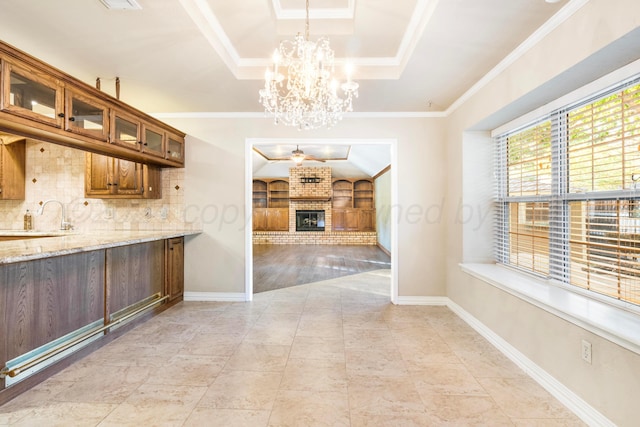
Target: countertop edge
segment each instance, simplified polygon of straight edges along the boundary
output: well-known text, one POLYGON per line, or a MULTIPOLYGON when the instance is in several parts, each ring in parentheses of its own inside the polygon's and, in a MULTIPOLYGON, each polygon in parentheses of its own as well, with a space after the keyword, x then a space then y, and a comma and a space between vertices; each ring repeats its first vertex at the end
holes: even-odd
POLYGON ((202 230, 167 230, 129 231, 123 230, 121 231, 103 231, 74 233, 69 235, 0 242, 0 266, 10 264, 52 257, 62 256, 104 249, 173 238, 200 234, 202 230))

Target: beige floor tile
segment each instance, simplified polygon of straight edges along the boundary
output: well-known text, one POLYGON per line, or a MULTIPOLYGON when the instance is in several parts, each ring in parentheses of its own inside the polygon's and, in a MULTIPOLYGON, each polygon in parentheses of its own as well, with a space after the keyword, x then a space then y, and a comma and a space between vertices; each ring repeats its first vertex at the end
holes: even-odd
POLYGON ((290 358, 287 363, 280 387, 281 390, 325 391, 347 391, 347 379, 345 362, 328 359, 294 359, 290 358))
POLYGON ((226 427, 267 427, 271 412, 268 410, 250 410, 228 409, 202 408, 196 408, 189 416, 182 427, 190 427, 217 426, 226 427))
POLYGON ((108 414, 112 412, 117 405, 113 404, 97 403, 57 402, 47 402, 40 406, 32 409, 28 416, 10 425, 24 427, 58 427, 76 426, 80 427, 84 426, 91 427, 98 425, 108 414))
POLYGON ((94 403, 119 403, 123 402, 141 385, 153 374, 155 370, 151 368, 134 367, 112 368, 105 369, 105 366, 97 366, 94 370, 78 380, 72 383, 67 387, 55 395, 53 399, 59 401, 94 403))
POLYGON ((347 373, 350 375, 374 376, 378 377, 382 376, 387 377, 403 377, 407 375, 408 371, 406 364, 405 364, 399 351, 391 347, 383 349, 372 348, 348 348, 345 350, 346 356, 346 363, 347 373))
POLYGON ((128 403, 123 403, 107 416, 97 427, 139 427, 143 426, 166 427, 181 427, 191 412, 193 408, 186 408, 182 405, 176 404, 139 405, 128 403))
POLYGON ((363 376, 350 376, 348 381, 349 393, 349 406, 352 414, 360 415, 364 414, 387 415, 414 413, 425 413, 425 407, 410 377, 385 377, 363 376))
POLYGON ((291 391, 285 390, 279 392, 274 404, 268 426, 288 427, 327 426, 350 426, 350 421, 348 403, 348 396, 346 391, 291 391))
POLYGON ((139 386, 135 393, 128 397, 124 403, 127 403, 136 406, 153 406, 176 405, 191 409, 195 407, 198 402, 209 388, 202 386, 189 386, 173 385, 146 383, 139 386))
POLYGON ((487 396, 451 395, 434 395, 422 395, 424 403, 434 425, 443 426, 511 426, 513 425, 509 417, 504 414, 491 397, 487 396))
POLYGON ((560 419, 558 418, 570 419, 574 418, 573 414, 569 411, 538 384, 528 377, 522 377, 518 378, 479 378, 478 380, 496 402, 499 407, 509 416, 513 418, 528 419, 560 419))
POLYGON ((457 351, 456 354, 460 360, 464 363, 468 370, 477 378, 486 378, 490 377, 499 378, 516 378, 526 376, 526 373, 496 349, 491 350, 469 351, 457 351))
POLYGON ((200 401, 197 406, 202 407, 233 409, 271 410, 274 401, 282 378, 282 373, 270 372, 242 371, 223 371, 218 376, 214 382, 208 389, 203 397, 200 401))
POLYGON ((230 357, 225 367, 225 370, 269 371, 272 372, 283 372, 289 355, 290 346, 286 345, 267 345, 248 343, 241 343, 230 357))
POLYGON ((366 349, 370 348, 395 350, 397 348, 390 331, 387 329, 372 329, 350 328, 345 326, 344 331, 345 347, 349 349, 366 349))
POLYGON ((516 427, 587 427, 587 425, 576 417, 569 419, 511 419, 516 427))
POLYGON ((209 334, 207 333, 199 333, 192 340, 184 344, 178 354, 189 355, 213 356, 220 357, 230 357, 236 350, 242 341, 243 335, 209 334))
POLYGON ((416 388, 422 397, 434 394, 476 395, 487 395, 487 393, 478 381, 471 374, 462 363, 449 363, 443 364, 433 365, 420 371, 411 372, 416 388))
POLYGON ((345 344, 343 339, 339 338, 307 337, 305 336, 297 336, 294 338, 289 357, 292 358, 317 359, 327 359, 345 361, 345 344))
POLYGON ((224 367, 229 357, 204 356, 200 355, 180 355, 173 356, 163 368, 159 370, 147 380, 147 383, 154 384, 178 385, 189 386, 207 386, 211 384, 224 367))
POLYGON ((428 413, 422 412, 407 412, 390 415, 384 415, 361 413, 352 413, 351 418, 351 427, 436 427, 439 425, 434 422, 428 413))

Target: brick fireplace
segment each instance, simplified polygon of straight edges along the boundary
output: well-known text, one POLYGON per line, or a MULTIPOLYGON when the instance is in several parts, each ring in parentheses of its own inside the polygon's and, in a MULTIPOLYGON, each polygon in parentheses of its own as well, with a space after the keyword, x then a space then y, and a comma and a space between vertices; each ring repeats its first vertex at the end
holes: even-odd
POLYGON ((288 231, 253 231, 253 244, 323 244, 346 245, 377 245, 377 239, 376 232, 362 232, 332 231, 332 176, 330 167, 312 167, 298 166, 289 169, 289 222, 288 231), (324 231, 296 231, 296 211, 324 211, 324 231))

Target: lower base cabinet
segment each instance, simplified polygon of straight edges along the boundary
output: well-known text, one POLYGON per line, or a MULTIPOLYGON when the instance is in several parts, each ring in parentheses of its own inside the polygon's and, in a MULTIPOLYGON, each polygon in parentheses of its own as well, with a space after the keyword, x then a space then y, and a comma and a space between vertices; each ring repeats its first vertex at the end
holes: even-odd
POLYGON ((166 268, 165 294, 169 296, 169 301, 173 301, 178 298, 183 296, 184 290, 184 237, 179 237, 166 240, 166 260, 165 264, 166 268))
POLYGON ((253 208, 253 231, 289 231, 289 208, 253 208))
POLYGON ((370 232, 376 231, 375 222, 375 209, 346 208, 344 209, 332 209, 332 231, 347 231, 370 232))
MULTIPOLYGON (((47 359, 52 348, 75 343, 76 338, 92 333, 92 346, 101 340, 105 342, 118 327, 148 311, 135 312, 160 296, 167 295, 171 304, 181 300, 184 287, 184 237, 177 237, 65 255, 0 265, 0 368, 7 376, 0 375, 0 405, 51 375, 56 370, 51 368, 64 360, 47 359), (43 357, 31 372, 18 369, 24 361, 43 357)), ((83 348, 74 346, 74 352, 83 348)))

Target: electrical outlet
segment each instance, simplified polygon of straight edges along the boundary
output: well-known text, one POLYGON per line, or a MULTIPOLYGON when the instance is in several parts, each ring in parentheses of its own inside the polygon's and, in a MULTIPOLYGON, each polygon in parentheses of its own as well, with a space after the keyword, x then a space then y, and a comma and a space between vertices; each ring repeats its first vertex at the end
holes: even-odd
POLYGON ((106 207, 104 213, 104 219, 113 219, 114 213, 114 208, 112 207, 106 207))
POLYGON ((582 359, 586 362, 590 364, 592 363, 592 347, 591 343, 585 340, 582 340, 581 351, 582 359))
POLYGON ((144 211, 144 217, 148 219, 152 217, 152 215, 151 208, 147 207, 144 211))
POLYGON ((160 211, 160 218, 163 219, 167 219, 168 214, 168 210, 167 207, 162 207, 160 211))

